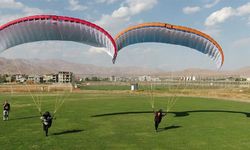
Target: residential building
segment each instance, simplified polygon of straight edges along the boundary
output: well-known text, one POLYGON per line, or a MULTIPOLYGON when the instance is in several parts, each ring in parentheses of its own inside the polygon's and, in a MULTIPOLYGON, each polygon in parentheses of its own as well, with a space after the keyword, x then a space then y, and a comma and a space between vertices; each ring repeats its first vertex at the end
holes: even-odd
POLYGON ((62 71, 61 70, 58 74, 58 82, 61 83, 68 83, 72 82, 73 74, 72 72, 62 71))
POLYGON ((146 75, 148 76, 145 75, 143 76, 139 76, 138 79, 139 77, 139 81, 151 81, 151 76, 146 75))
POLYGON ((45 74, 47 75, 43 75, 43 82, 46 83, 57 83, 58 81, 58 74, 45 74))
POLYGON ((28 75, 28 79, 26 80, 31 81, 34 83, 41 83, 43 81, 43 77, 39 75, 28 75))
POLYGON ((26 75, 24 74, 16 74, 15 77, 15 81, 18 82, 22 83, 26 81, 26 75))

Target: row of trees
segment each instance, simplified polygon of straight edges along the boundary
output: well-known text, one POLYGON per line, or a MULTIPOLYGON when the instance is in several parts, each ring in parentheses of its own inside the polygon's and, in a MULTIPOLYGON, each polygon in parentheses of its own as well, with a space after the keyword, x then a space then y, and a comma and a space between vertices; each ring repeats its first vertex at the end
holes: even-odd
POLYGON ((81 80, 81 82, 88 81, 109 81, 109 78, 102 78, 94 76, 95 77, 87 77, 81 80))

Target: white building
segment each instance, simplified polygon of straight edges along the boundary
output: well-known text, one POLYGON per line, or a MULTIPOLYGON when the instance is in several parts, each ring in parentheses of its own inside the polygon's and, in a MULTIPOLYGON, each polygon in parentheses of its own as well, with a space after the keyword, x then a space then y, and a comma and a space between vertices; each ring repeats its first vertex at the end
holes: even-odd
POLYGON ((196 79, 196 77, 194 76, 192 76, 192 81, 195 81, 196 79))
POLYGON ((12 76, 10 75, 8 76, 6 76, 5 79, 7 82, 12 82, 12 76))
POLYGON ((184 76, 186 77, 181 77, 181 80, 190 81, 195 81, 196 79, 196 77, 194 76, 184 76))
POLYGON ((68 83, 72 82, 73 74, 72 72, 62 71, 61 70, 58 74, 58 82, 61 83, 68 83))
POLYGON ((58 82, 58 74, 45 74, 47 75, 43 75, 43 81, 44 83, 48 83, 53 82, 54 83, 58 82))
POLYGON ((35 83, 41 83, 42 81, 42 76, 38 75, 29 75, 28 77, 28 81, 31 81, 35 83))
POLYGON ((155 77, 150 79, 152 80, 150 81, 158 82, 162 81, 159 79, 161 78, 155 77))
POLYGON ((115 76, 111 76, 110 79, 110 81, 117 81, 117 78, 115 76))
POLYGON ((139 81, 151 81, 151 76, 140 76, 138 77, 139 81))
POLYGON ((22 83, 26 81, 26 79, 25 74, 16 74, 15 77, 15 81, 18 82, 22 83))
POLYGON ((139 88, 138 83, 134 83, 136 84, 131 84, 131 91, 138 90, 139 88))

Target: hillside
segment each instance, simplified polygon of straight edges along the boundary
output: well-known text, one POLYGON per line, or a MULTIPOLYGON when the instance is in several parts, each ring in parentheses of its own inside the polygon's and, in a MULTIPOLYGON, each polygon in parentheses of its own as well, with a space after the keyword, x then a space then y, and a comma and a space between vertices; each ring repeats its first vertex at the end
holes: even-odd
POLYGON ((123 67, 112 65, 109 67, 98 66, 90 64, 79 64, 56 59, 45 60, 35 59, 8 59, 0 57, 0 73, 3 74, 7 73, 8 74, 22 73, 27 74, 39 74, 54 73, 60 71, 70 71, 76 74, 90 75, 107 76, 113 75, 126 76, 150 75, 163 76, 170 76, 168 75, 179 76, 193 75, 200 76, 228 76, 232 75, 239 76, 250 76, 250 67, 245 67, 237 70, 225 71, 221 71, 202 69, 192 68, 179 71, 170 72, 157 69, 148 68, 131 66, 127 67, 123 67))

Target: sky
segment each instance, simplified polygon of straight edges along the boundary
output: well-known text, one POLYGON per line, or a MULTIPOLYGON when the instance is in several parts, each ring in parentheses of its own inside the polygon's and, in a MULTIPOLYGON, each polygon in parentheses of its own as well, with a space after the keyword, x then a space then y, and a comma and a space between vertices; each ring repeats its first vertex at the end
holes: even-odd
MULTIPOLYGON (((94 23, 107 30, 113 37, 122 30, 130 26, 146 22, 162 22, 194 28, 206 33, 213 37, 221 46, 224 52, 225 60, 221 70, 232 70, 250 66, 250 6, 249 0, 155 0, 35 0, 0 0, 0 26, 12 20, 22 17, 43 14, 60 15, 74 17, 86 20, 94 23)), ((1 54, 0 57, 15 58, 23 58, 28 59, 32 58, 47 59, 60 59, 72 62, 84 64, 92 64, 100 66, 108 66, 112 67, 119 66, 136 66, 154 68, 165 70, 180 70, 190 68, 196 68, 217 70, 216 64, 207 56, 195 50, 186 47, 168 44, 155 43, 137 44, 129 46, 120 51, 115 64, 112 63, 112 58, 100 49, 77 43, 61 41, 60 42, 50 41, 38 42, 20 45, 9 49, 1 54)))

